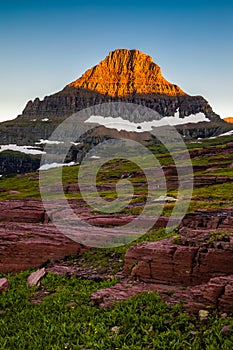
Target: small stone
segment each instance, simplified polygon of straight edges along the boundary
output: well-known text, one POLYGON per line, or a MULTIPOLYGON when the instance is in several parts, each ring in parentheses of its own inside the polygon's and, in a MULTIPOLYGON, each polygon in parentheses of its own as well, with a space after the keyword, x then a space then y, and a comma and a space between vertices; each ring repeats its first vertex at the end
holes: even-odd
POLYGON ((221 329, 221 333, 224 334, 225 334, 229 333, 230 329, 230 326, 225 326, 221 329))
POLYGON ((201 321, 203 321, 207 319, 209 314, 209 311, 205 310, 199 310, 199 317, 201 321))
POLYGON ((227 313, 223 313, 220 315, 222 319, 228 318, 227 317, 227 313))
POLYGON ((28 285, 32 287, 33 286, 38 286, 40 283, 41 278, 46 274, 46 272, 45 268, 41 268, 43 269, 40 269, 30 274, 30 275, 27 279, 27 281, 28 285))
POLYGON ((0 278, 0 292, 1 292, 7 289, 8 287, 8 279, 6 278, 0 278))
POLYGON ((78 304, 77 303, 73 301, 73 302, 68 303, 66 306, 69 307, 74 307, 78 304))
POLYGON ((119 326, 115 326, 111 328, 111 332, 115 334, 119 334, 120 328, 119 326))
POLYGON ((198 333, 195 331, 190 331, 190 334, 194 336, 198 333))

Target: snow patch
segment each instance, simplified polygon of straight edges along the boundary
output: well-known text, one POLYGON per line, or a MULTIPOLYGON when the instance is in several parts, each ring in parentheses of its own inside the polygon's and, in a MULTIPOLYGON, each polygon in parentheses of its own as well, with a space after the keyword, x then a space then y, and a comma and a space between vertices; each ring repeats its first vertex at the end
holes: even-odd
POLYGON ((173 202, 177 201, 177 199, 173 197, 164 195, 161 195, 161 196, 153 200, 153 202, 173 202))
POLYGON ((106 117, 94 115, 91 116, 84 122, 89 123, 96 123, 107 127, 112 129, 116 129, 119 131, 124 130, 129 131, 140 132, 151 131, 155 127, 159 127, 169 125, 174 126, 181 125, 189 123, 196 123, 205 121, 206 123, 211 121, 206 117, 204 113, 192 114, 186 117, 182 118, 179 117, 179 112, 177 111, 174 116, 170 116, 164 117, 158 120, 149 121, 149 122, 145 121, 140 123, 134 123, 124 119, 120 117, 112 118, 114 117, 106 117))
MULTIPOLYGON (((233 130, 231 130, 229 131, 216 136, 209 137, 208 139, 215 139, 222 136, 229 136, 233 135, 233 130)), ((203 138, 198 138, 200 140, 203 138)))
POLYGON ((50 120, 47 118, 42 119, 43 122, 46 122, 50 120))
MULTIPOLYGON (((39 140, 41 141, 35 142, 36 145, 47 144, 64 144, 64 141, 49 140, 41 139, 39 140)), ((80 142, 69 142, 73 145, 76 146, 80 144, 80 142)))
POLYGON ((38 142, 36 142, 34 143, 38 145, 43 144, 60 144, 65 142, 61 141, 57 141, 49 140, 40 139, 40 141, 38 142))
POLYGON ((233 130, 231 130, 229 131, 221 134, 217 137, 222 136, 228 136, 233 135, 233 130))
POLYGON ((27 154, 31 154, 35 155, 40 154, 45 154, 46 152, 36 149, 35 150, 33 146, 19 146, 15 144, 11 144, 7 145, 1 145, 0 148, 0 152, 2 152, 8 150, 12 151, 16 151, 27 154))
POLYGON ((69 163, 53 163, 41 165, 39 169, 37 170, 48 170, 54 168, 66 166, 72 166, 77 164, 75 162, 71 162, 69 163))

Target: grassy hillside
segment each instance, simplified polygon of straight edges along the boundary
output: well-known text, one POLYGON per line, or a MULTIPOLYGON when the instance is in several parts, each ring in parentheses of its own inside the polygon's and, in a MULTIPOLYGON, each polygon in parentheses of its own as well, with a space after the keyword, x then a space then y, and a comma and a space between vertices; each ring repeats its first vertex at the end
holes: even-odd
MULTIPOLYGON (((124 255, 129 245, 117 248, 105 249, 94 249, 79 256, 70 256, 65 259, 66 265, 78 265, 87 271, 94 270, 106 276, 105 281, 96 281, 64 275, 56 275, 49 273, 42 279, 40 287, 28 287, 25 280, 31 271, 27 271, 13 275, 9 273, 9 289, 0 294, 0 349, 18 350, 27 349, 39 350, 82 349, 121 349, 138 350, 147 349, 214 350, 218 349, 227 350, 233 348, 233 314, 217 314, 215 310, 210 310, 209 317, 202 322, 198 315, 189 315, 182 309, 182 304, 172 307, 166 305, 156 293, 146 293, 133 297, 110 308, 101 308, 90 301, 91 293, 101 288, 113 285, 117 282, 116 273, 122 270, 124 255)), ((114 189, 102 185, 115 185, 122 171, 131 172, 136 194, 132 206, 124 210, 124 214, 139 213, 145 202, 146 191, 145 180, 139 173, 140 169, 126 162, 122 165, 112 162, 113 169, 109 163, 99 172, 97 181, 100 191, 100 195, 109 200, 116 198, 116 193, 114 189)), ((231 141, 233 137, 224 137, 197 143, 191 143, 187 145, 190 150, 214 149, 215 145, 221 154, 212 153, 196 156, 193 160, 194 165, 209 165, 205 170, 198 170, 194 176, 206 176, 213 175, 233 178, 233 167, 229 167, 233 162, 233 154, 226 152, 226 143, 231 141)), ((233 205, 232 188, 232 181, 219 184, 207 185, 194 189, 189 211, 200 208, 228 207, 233 205)), ((0 179, 0 200, 23 198, 40 199, 39 174, 37 172, 13 177, 4 177, 0 179)), ((77 183, 78 167, 63 167, 63 185, 77 183)), ((162 146, 156 146, 152 148, 163 165, 173 164, 170 156, 162 146)), ((153 230, 132 244, 144 240, 157 240, 169 236, 164 230, 153 230)), ((162 214, 168 215, 172 209, 173 203, 166 203, 162 214)), ((70 193, 66 194, 69 199, 81 198, 80 193, 70 193)), ((176 190, 169 190, 167 194, 175 196, 176 190)), ((54 169, 48 172, 52 176, 54 169)), ((176 234, 172 231, 169 235, 176 234)))
MULTIPOLYGON (((97 186, 102 197, 110 200, 116 198, 116 193, 114 186, 125 172, 131 176, 130 180, 134 186, 134 196, 132 203, 138 206, 131 205, 131 209, 126 209, 123 213, 137 213, 140 201, 143 207, 147 193, 146 179, 138 166, 132 163, 113 160, 105 165, 99 172, 97 178, 97 186)), ((228 152, 227 144, 233 140, 233 136, 227 136, 187 144, 188 149, 191 151, 207 149, 210 153, 195 156, 192 160, 193 166, 202 165, 204 170, 195 171, 194 177, 218 176, 233 178, 233 153, 228 152), (215 151, 219 152, 216 156, 215 151)), ((33 172, 35 173, 21 174, 14 176, 3 176, 0 180, 0 200, 23 198, 36 199, 40 199, 39 182, 39 172, 33 172), (12 193, 12 191, 18 192, 20 193, 12 193)), ((233 205, 233 201, 231 193, 232 184, 229 180, 228 182, 203 186, 194 188, 193 194, 190 206, 190 211, 200 208, 206 208, 225 207, 233 205)), ((174 164, 171 156, 162 145, 156 145, 150 148, 156 156, 162 166, 170 165, 174 164)), ((78 166, 63 167, 63 184, 65 189, 70 184, 78 183, 78 166)), ((66 194, 68 199, 74 199, 81 198, 80 193, 73 193, 69 190, 66 194)), ((53 174, 57 173, 55 168, 47 171, 48 178, 53 179, 53 174)), ((169 213, 171 208, 174 205, 170 203, 165 205, 164 214, 169 213)), ((176 196, 177 191, 168 188, 167 195, 176 196)), ((95 166, 95 160, 93 160, 93 166, 95 166)), ((52 184, 56 187, 56 181, 52 184)))

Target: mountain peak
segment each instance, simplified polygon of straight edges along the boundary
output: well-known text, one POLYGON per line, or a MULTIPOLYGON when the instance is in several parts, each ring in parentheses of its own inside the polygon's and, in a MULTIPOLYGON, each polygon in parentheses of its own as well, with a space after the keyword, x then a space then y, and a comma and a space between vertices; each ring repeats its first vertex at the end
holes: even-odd
POLYGON ((134 94, 153 94, 155 93, 169 95, 169 96, 186 95, 177 85, 172 84, 165 79, 162 75, 160 67, 155 63, 153 61, 152 57, 138 50, 116 49, 115 51, 111 51, 108 56, 97 65, 87 71, 78 79, 68 85, 69 87, 82 88, 98 92, 105 95, 124 97, 134 94))
POLYGON ((225 116, 224 121, 229 123, 233 123, 233 117, 226 117, 225 116))

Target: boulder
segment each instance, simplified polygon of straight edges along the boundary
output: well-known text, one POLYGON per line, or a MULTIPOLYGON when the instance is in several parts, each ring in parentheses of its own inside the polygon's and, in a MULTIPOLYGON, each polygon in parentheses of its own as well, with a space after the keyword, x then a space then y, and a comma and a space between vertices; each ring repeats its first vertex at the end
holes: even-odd
POLYGON ((8 286, 8 279, 6 278, 0 278, 0 292, 1 292, 5 290, 7 290, 8 286))
POLYGON ((88 248, 68 238, 58 231, 56 227, 52 224, 34 224, 26 223, 28 224, 16 223, 7 223, 3 224, 0 224, 0 234, 1 238, 0 251, 0 271, 6 273, 10 271, 21 271, 26 269, 38 267, 47 261, 52 261, 63 258, 68 255, 81 253, 87 250, 88 248))
POLYGON ((42 278, 46 273, 46 272, 45 268, 42 268, 36 271, 31 273, 27 279, 27 284, 32 287, 33 286, 38 286, 40 285, 40 281, 42 278))

